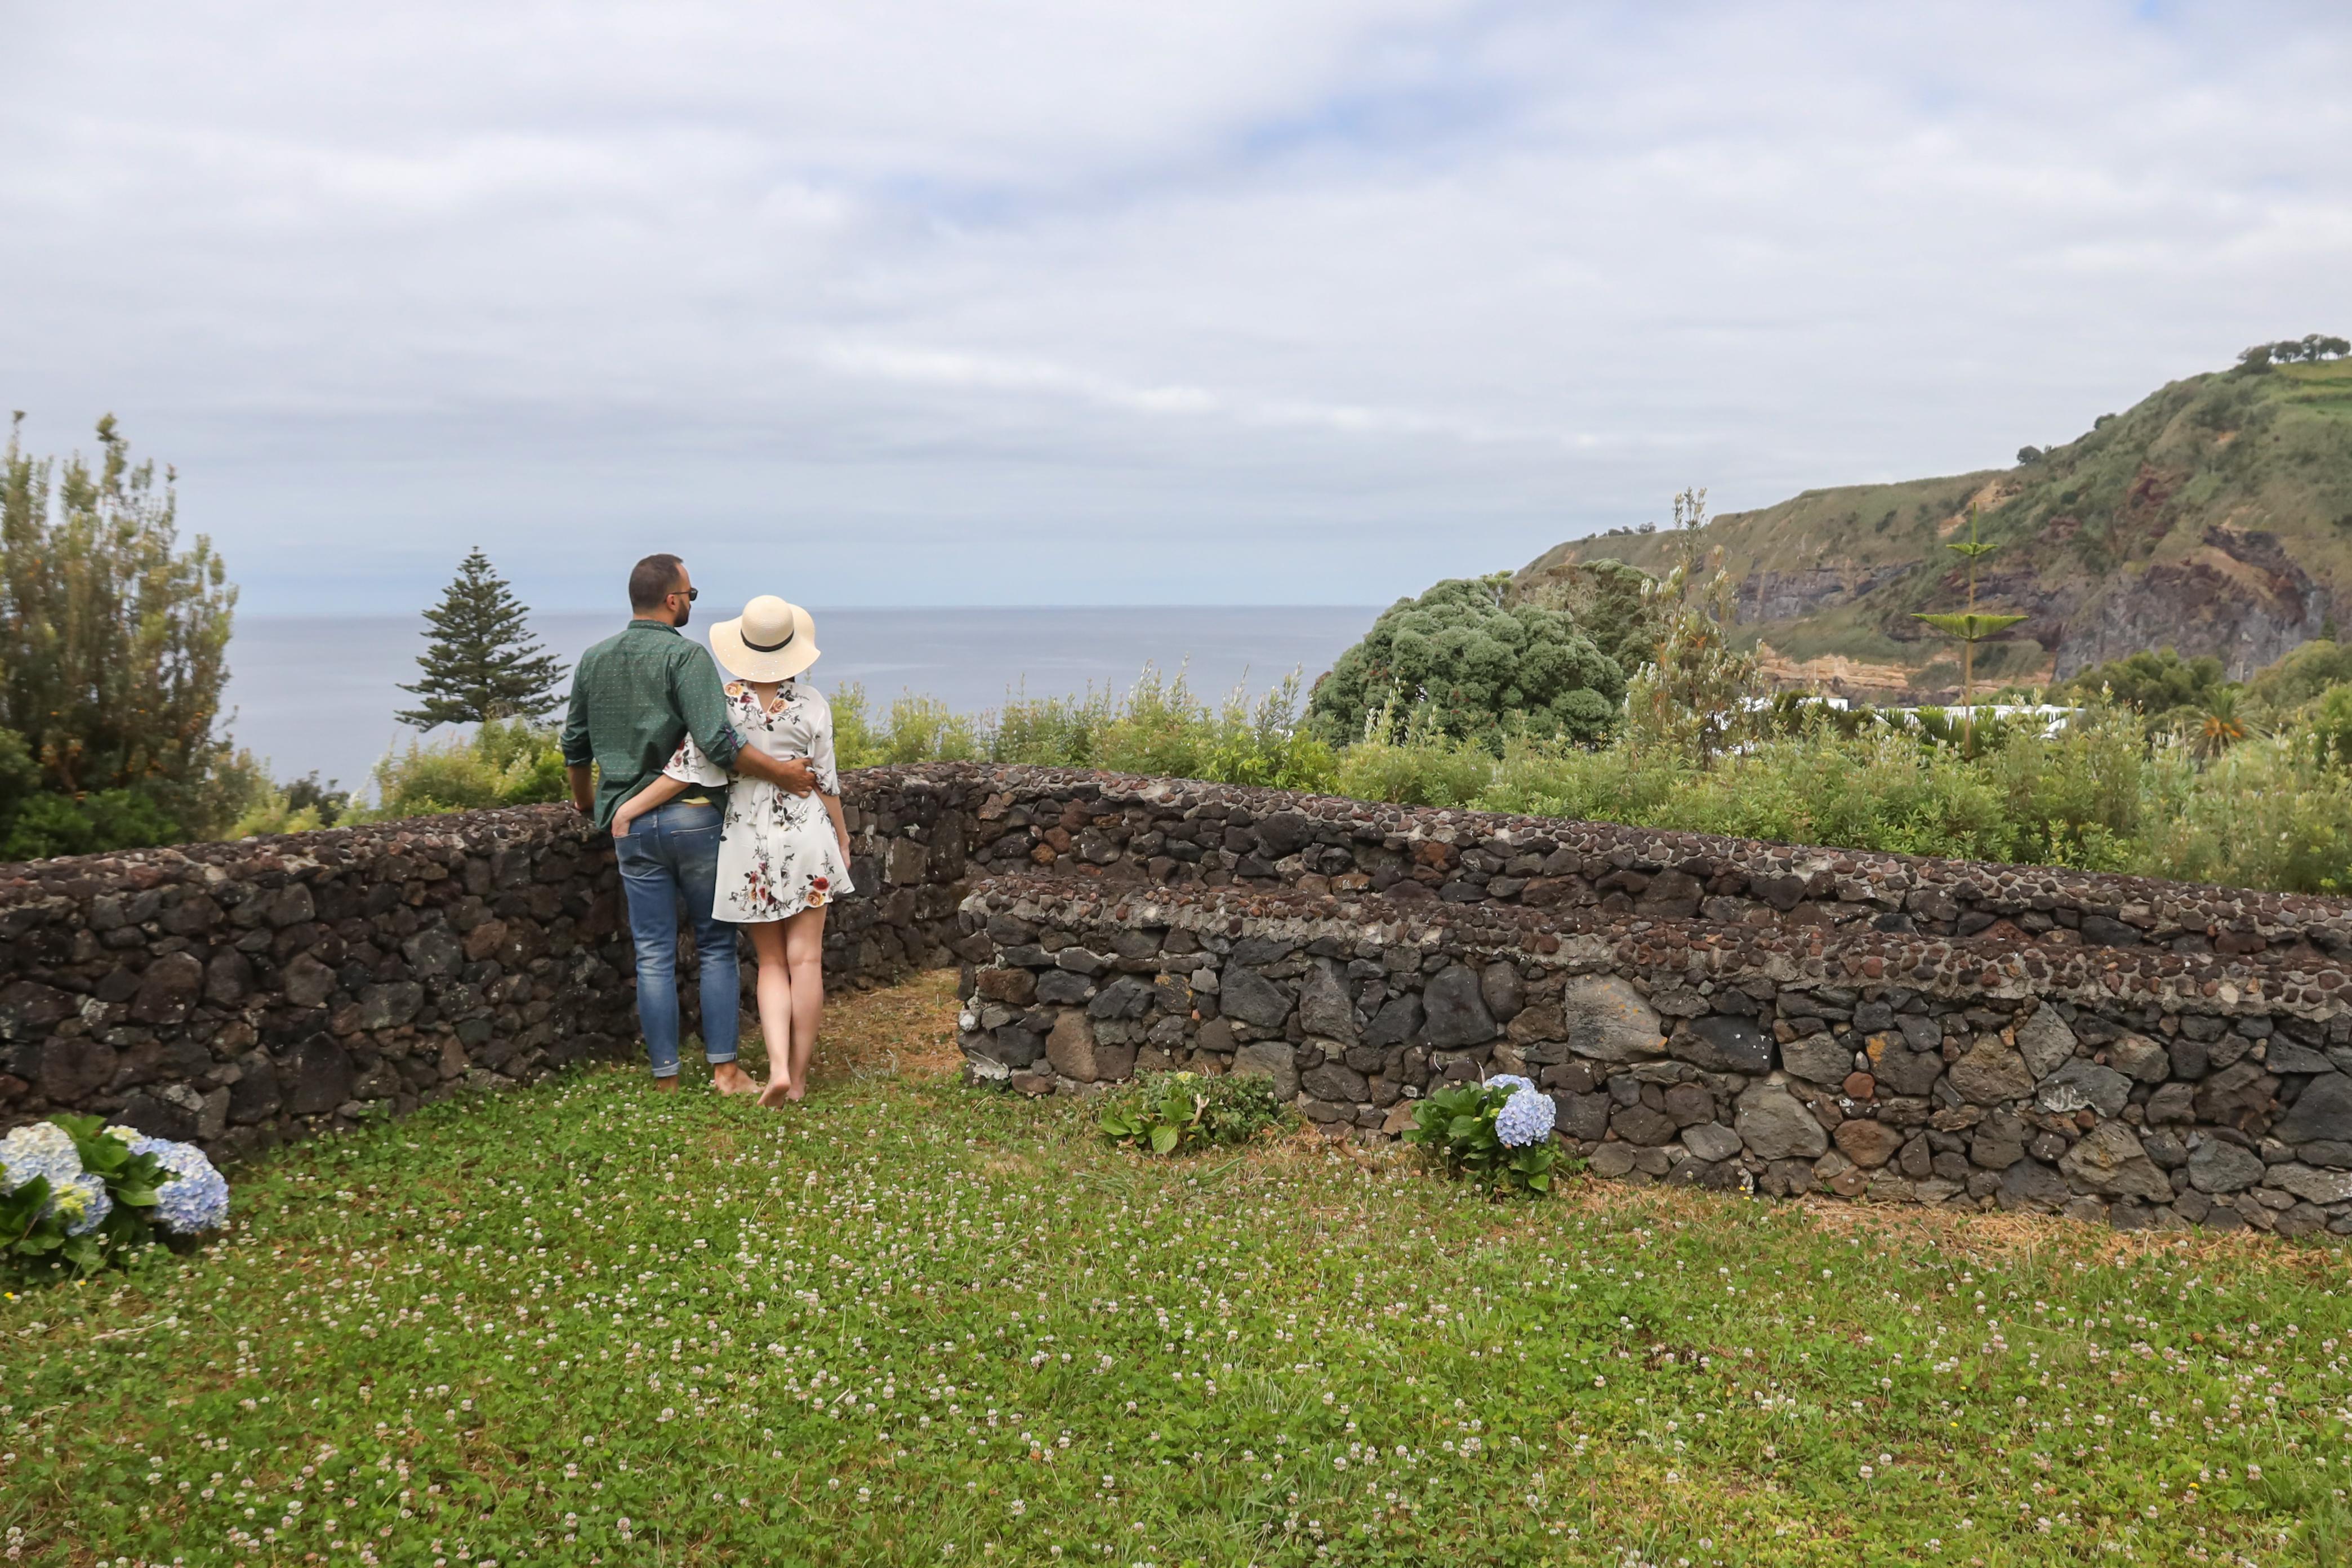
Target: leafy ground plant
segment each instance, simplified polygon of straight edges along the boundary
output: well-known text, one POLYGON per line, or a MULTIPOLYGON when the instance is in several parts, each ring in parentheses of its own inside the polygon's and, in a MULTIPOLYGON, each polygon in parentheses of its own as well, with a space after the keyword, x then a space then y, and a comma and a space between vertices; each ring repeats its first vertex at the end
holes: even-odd
POLYGON ((99 1117, 64 1115, 15 1128, 0 1142, 0 1277, 30 1287, 120 1262, 157 1241, 194 1235, 218 1225, 226 1215, 227 1187, 205 1155, 192 1145, 147 1137, 128 1127, 107 1127, 99 1117))
POLYGON ((1490 1190, 1535 1195, 1549 1192, 1559 1152, 1549 1139, 1555 1114, 1554 1102, 1525 1078, 1506 1074, 1480 1082, 1449 1084, 1432 1092, 1416 1109, 1414 1124, 1404 1131, 1406 1141, 1420 1146, 1450 1173, 1468 1177, 1490 1190))
POLYGON ((241 1169, 234 1231, 194 1256, 0 1300, 0 1545, 17 1563, 656 1564, 1657 1565, 2311 1565, 2346 1485, 2352 1305, 2339 1253, 2245 1236, 2117 1234, 2058 1219, 1883 1210, 1567 1181, 1550 1203, 1500 1207, 1416 1159, 1298 1132, 1210 1162, 1139 1161, 1104 1143, 1091 1102, 1032 1102, 954 1083, 952 982, 934 978, 836 1005, 809 1101, 788 1116, 698 1094, 655 1095, 625 1066, 425 1112, 241 1169))
POLYGON ((1112 1142, 1165 1155, 1214 1146, 1241 1144, 1285 1120, 1269 1079, 1255 1075, 1209 1076, 1188 1071, 1149 1074, 1111 1097, 1099 1121, 1102 1131, 1112 1142))

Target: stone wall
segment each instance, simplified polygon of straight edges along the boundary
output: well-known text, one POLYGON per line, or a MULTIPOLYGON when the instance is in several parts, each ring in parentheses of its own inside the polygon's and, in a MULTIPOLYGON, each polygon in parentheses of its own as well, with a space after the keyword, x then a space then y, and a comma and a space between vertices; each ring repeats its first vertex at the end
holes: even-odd
POLYGON ((950 763, 869 770, 851 787, 895 800, 919 788, 933 822, 952 824, 975 874, 1045 873, 1129 885, 1275 888, 1389 898, 1772 927, 1851 927, 2050 947, 2148 946, 2187 954, 2210 952, 2290 965, 2352 952, 2352 906, 2344 901, 2081 872, 1771 844, 1701 835, 1465 811, 1401 806, 1192 782, 1054 769, 950 763))
POLYGON ((1062 879, 1014 878, 984 882, 962 908, 963 1047, 971 1078, 1035 1094, 1081 1091, 1153 1068, 1260 1072, 1327 1132, 1373 1141, 1396 1135, 1433 1081, 1523 1072, 1555 1096, 1559 1136, 1604 1176, 1786 1194, 1811 1191, 1969 1207, 2053 1210, 2126 1226, 2253 1226, 2291 1236, 2352 1232, 2352 1027, 2342 970, 2325 960, 1930 938, 1906 932, 1642 919, 1602 909, 1531 910, 1229 889, 1108 889, 1062 879))
MULTIPOLYGON (((979 879, 1033 878, 1103 906, 1196 910, 1201 920, 1312 919, 1409 934, 1339 963, 1351 1008, 1402 945, 1473 942, 1502 999, 1479 996, 1503 1034, 1475 1046, 1564 1047, 1557 1061, 1530 1057, 1601 1170, 1671 1173, 1695 1158, 1688 1140, 1633 1137, 1696 1109, 1697 1089, 1722 1101, 1705 1125, 1738 1131, 1738 1096, 1776 1073, 1817 1122, 1877 1124, 1905 1134, 1880 1161, 1882 1134, 1849 1130, 1818 1179, 1947 1201, 2109 1201, 2194 1217, 2201 1199, 2084 1188, 2045 1139, 2089 1138, 2084 1114, 2129 1128, 2156 1170, 2179 1171, 2168 1135, 2218 1171, 2235 1148, 2265 1161, 2264 1136, 2339 1091, 2310 1056, 2343 1050, 2352 905, 2222 889, 1822 849, 1065 770, 954 763, 862 770, 845 778, 857 893, 828 919, 828 980, 857 985, 964 959, 1009 986, 1034 972, 1045 1000, 993 996, 975 1070, 1034 1089, 1082 1081, 1046 1055, 1059 988, 1102 981, 1060 963, 1000 962, 1030 943, 959 927, 958 906, 979 879), (1767 1037, 1769 1060, 1714 1067, 1673 1049, 1609 1064, 1515 1014, 1497 964, 1534 965, 1520 984, 1570 974, 1559 955, 1572 941, 1581 977, 1615 976, 1664 1023, 1658 1039, 1767 1037), (2085 1102, 2070 1106, 2073 1076, 1990 1103, 1958 1091, 1986 1036, 2024 1058, 2042 1002, 2073 1031, 2085 1102), (1706 984, 1665 984, 1656 965, 1697 964, 1706 984), (1595 1133, 1599 1100, 1630 1094, 1595 1133), (2131 1083, 2112 1112, 2116 1073, 2131 1083)), ((635 1058, 632 970, 608 847, 562 807, 530 807, 249 841, 0 867, 0 1128, 58 1110, 97 1110, 236 1154, 316 1129, 405 1110, 457 1084, 523 1080, 584 1056, 635 1058)), ((1158 977, 1137 1018, 1094 1014, 1098 1079, 1126 1047, 1213 1063, 1287 1037, 1308 1114, 1367 1133, 1390 1124, 1411 1086, 1399 1047, 1472 1048, 1387 1034, 1379 1009, 1427 987, 1395 977, 1336 1062, 1301 1057, 1296 1016, 1270 1033, 1216 1001, 1224 959, 1162 974, 1172 950, 1126 951, 1101 916, 1083 949, 1158 977)), ((2208 1176, 2220 1212, 2263 1224, 2294 1186, 2208 1176)), ((1789 1155, 1743 1149, 1685 1177, 1731 1182, 1725 1159, 1767 1188, 1797 1185, 1789 1155)), ((2296 1158, 2267 1161, 2314 1194, 2329 1191, 2334 1131, 2296 1158)), ((1242 992, 1293 995, 1307 974, 1243 963, 1242 992)))
POLYGON ((631 962, 617 912, 610 852, 557 808, 520 808, 241 842, 44 861, 0 869, 0 1126, 61 1110, 93 1111, 235 1157, 320 1128, 409 1110, 452 1089, 531 1079, 572 1060, 633 1048, 631 962))
MULTIPOLYGON (((58 1111, 95 1112, 234 1158, 321 1129, 406 1111, 457 1089, 528 1081, 578 1058, 642 1059, 634 1013, 634 967, 609 842, 561 806, 461 814, 279 837, 0 866, 0 1130, 58 1111)), ((854 985, 946 963, 963 872, 963 815, 934 781, 886 772, 852 777, 845 806, 860 895, 838 906, 827 923, 828 979, 854 985)), ((681 986, 689 1033, 698 1026, 692 983, 681 986)))

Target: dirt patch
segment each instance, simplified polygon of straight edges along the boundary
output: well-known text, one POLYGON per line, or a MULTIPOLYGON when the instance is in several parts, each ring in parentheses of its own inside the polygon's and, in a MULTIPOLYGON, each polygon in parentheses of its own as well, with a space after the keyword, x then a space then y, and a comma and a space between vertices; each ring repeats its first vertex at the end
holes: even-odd
MULTIPOLYGON (((925 972, 896 986, 829 997, 814 1058, 813 1078, 816 1084, 879 1075, 925 1080, 951 1075, 962 1066, 956 1041, 960 1005, 953 970, 925 972)), ((765 1053, 755 1017, 747 1016, 742 1045, 747 1058, 756 1057, 764 1073, 765 1053)))

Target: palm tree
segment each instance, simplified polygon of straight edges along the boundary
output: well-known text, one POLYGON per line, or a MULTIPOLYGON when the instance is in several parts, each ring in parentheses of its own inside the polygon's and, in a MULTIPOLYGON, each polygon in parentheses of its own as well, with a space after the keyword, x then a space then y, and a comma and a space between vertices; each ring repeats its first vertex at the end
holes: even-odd
POLYGON ((2238 688, 2219 686, 2209 693, 2191 727, 2191 749, 2199 757, 2210 759, 2250 737, 2253 731, 2252 724, 2237 712, 2238 688))

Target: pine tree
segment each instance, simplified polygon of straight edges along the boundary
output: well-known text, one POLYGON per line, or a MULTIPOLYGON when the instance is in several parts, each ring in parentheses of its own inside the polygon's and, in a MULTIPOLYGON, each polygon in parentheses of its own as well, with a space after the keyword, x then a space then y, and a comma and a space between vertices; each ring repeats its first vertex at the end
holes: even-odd
POLYGON ((424 731, 440 724, 539 717, 562 700, 556 689, 565 673, 564 665, 548 654, 528 630, 525 609, 478 546, 466 557, 438 607, 426 610, 428 649, 417 659, 425 676, 418 683, 399 688, 424 699, 419 708, 396 715, 404 722, 424 731))

